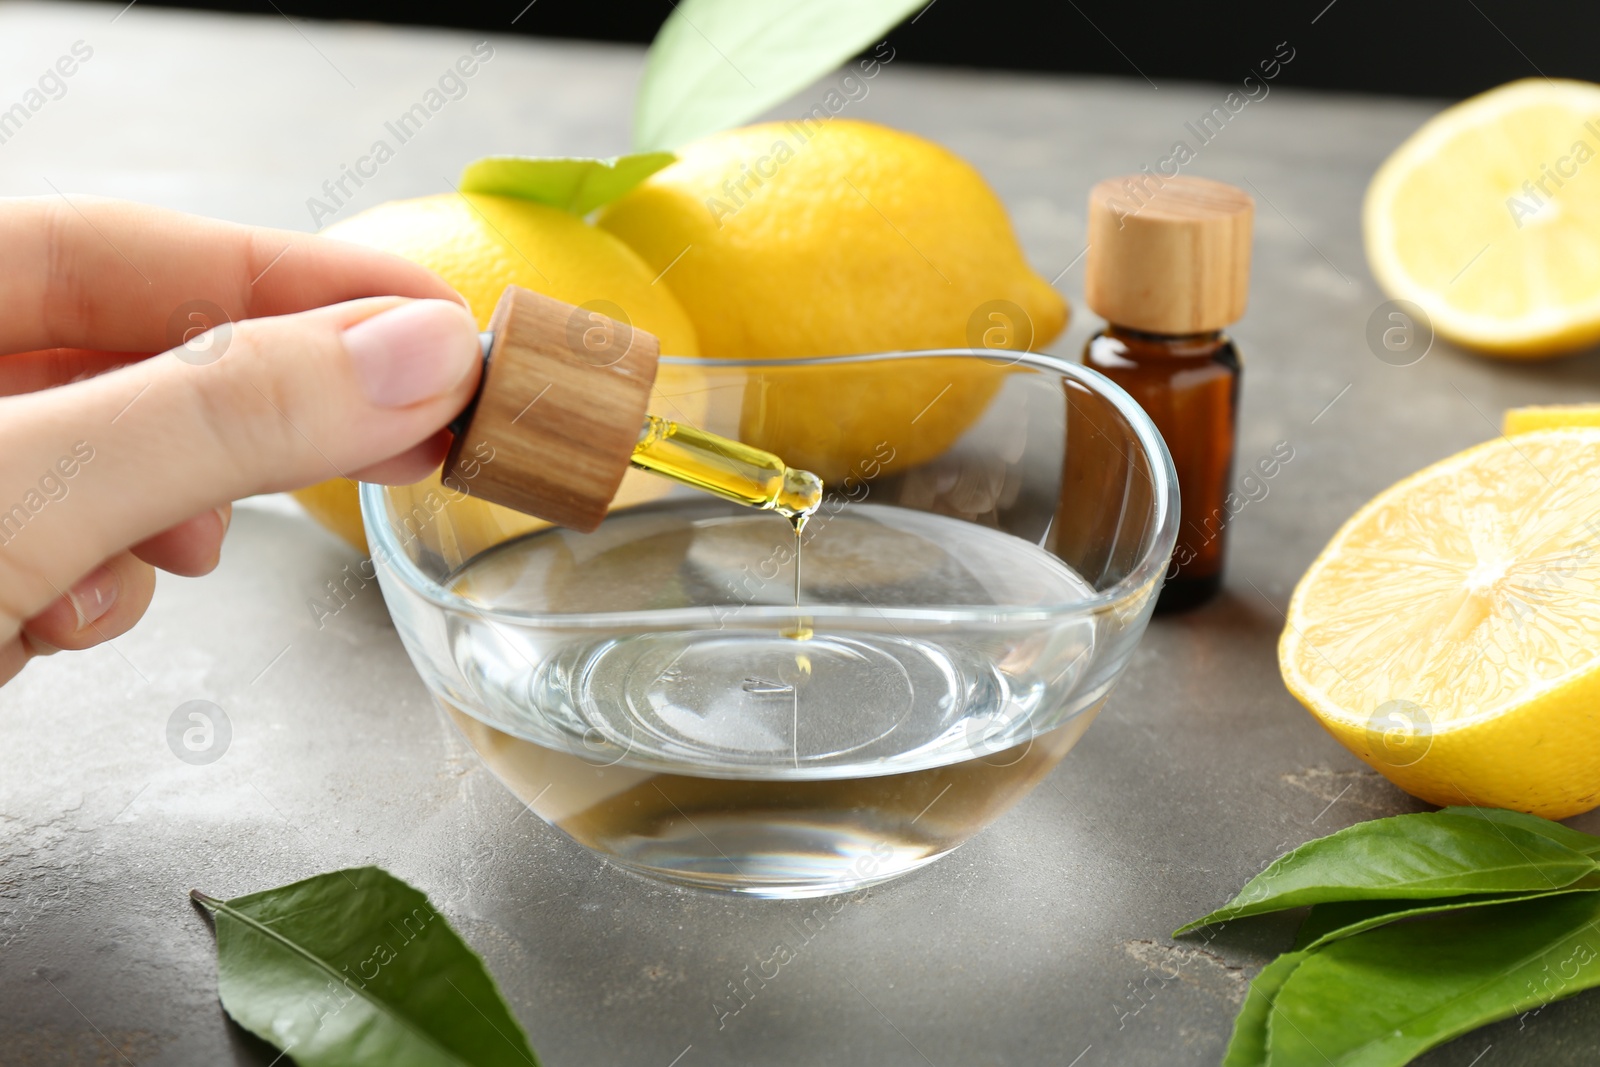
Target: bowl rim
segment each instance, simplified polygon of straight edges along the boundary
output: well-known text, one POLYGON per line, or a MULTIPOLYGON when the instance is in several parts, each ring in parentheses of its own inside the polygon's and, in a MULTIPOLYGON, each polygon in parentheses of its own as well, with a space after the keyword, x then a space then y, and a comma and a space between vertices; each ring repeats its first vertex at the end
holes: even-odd
MULTIPOLYGON (((869 605, 802 605, 810 619, 885 619, 915 623, 1044 621, 1114 610, 1167 573, 1177 536, 1179 501, 1175 467, 1161 434, 1139 404, 1120 386, 1096 370, 1051 354, 1021 351, 1003 363, 996 360, 996 349, 943 348, 835 356, 768 359, 660 356, 661 365, 695 367, 777 367, 822 366, 935 357, 976 358, 995 367, 1026 366, 1072 380, 1107 399, 1127 421, 1144 450, 1154 485, 1155 534, 1140 560, 1122 579, 1091 597, 1061 605, 880 607, 869 605)), ((414 593, 443 610, 522 626, 539 625, 554 628, 636 628, 647 617, 654 629, 664 625, 724 624, 730 615, 754 621, 793 621, 794 605, 761 605, 750 603, 651 610, 574 613, 531 612, 489 608, 455 594, 423 574, 396 539, 390 523, 376 520, 384 515, 386 485, 362 482, 359 487, 360 506, 371 558, 379 572, 389 571, 414 593)), ((1152 603, 1160 584, 1149 594, 1152 603)))

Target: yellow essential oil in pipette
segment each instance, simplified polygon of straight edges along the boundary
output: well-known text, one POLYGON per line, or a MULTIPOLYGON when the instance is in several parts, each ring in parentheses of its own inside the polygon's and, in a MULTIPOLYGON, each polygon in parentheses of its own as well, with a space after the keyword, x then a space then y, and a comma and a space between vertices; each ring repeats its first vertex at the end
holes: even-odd
MULTIPOLYGON (((800 592, 800 536, 807 519, 821 505, 823 484, 812 472, 788 467, 778 455, 652 415, 646 417, 632 455, 633 465, 747 506, 775 511, 789 519, 796 533, 794 598, 798 607, 800 592)), ((801 620, 796 629, 786 635, 804 640, 812 635, 807 620, 801 620)))
POLYGON ((821 503, 822 483, 812 472, 790 468, 777 456, 756 448, 652 415, 647 416, 632 454, 632 465, 657 473, 693 487, 751 507, 775 511, 791 520, 798 530, 821 503))

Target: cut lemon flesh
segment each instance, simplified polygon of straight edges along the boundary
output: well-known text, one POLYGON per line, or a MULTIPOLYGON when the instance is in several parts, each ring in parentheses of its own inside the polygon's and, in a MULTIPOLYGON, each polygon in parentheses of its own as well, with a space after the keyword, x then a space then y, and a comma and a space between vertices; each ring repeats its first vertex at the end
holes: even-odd
POLYGON ((1594 489, 1600 482, 1600 428, 1539 430, 1487 443, 1442 461, 1382 492, 1345 524, 1302 578, 1291 601, 1279 652, 1285 684, 1342 743, 1403 788, 1434 803, 1484 803, 1561 818, 1600 805, 1600 511, 1594 489))
POLYGON ((1370 267, 1388 296, 1412 301, 1428 313, 1438 333, 1462 344, 1509 356, 1551 355, 1583 348, 1600 339, 1600 86, 1578 81, 1531 79, 1508 84, 1458 104, 1432 118, 1390 156, 1373 178, 1364 205, 1364 235, 1370 267))

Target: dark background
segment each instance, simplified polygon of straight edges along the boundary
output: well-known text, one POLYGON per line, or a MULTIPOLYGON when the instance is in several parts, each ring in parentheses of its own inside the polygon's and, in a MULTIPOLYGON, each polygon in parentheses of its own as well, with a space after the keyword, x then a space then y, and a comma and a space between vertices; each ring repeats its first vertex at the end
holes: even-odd
MULTIPOLYGON (((1156 83, 1175 78, 1237 83, 1285 40, 1296 52, 1280 83, 1306 87, 1449 97, 1465 96, 1516 78, 1537 76, 1600 79, 1600 3, 1590 0, 1381 0, 1153 0, 937 0, 892 33, 898 59, 924 63, 1018 70, 1144 76, 1156 83)), ((672 8, 670 0, 483 0, 360 2, 356 0, 227 0, 193 3, 169 0, 167 6, 407 23, 598 40, 648 42, 672 8)))

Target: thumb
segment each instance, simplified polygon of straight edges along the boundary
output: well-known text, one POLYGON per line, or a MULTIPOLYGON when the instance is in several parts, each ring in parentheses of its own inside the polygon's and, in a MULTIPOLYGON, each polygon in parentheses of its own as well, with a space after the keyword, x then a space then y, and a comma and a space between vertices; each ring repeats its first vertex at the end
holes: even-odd
POLYGON ((194 515, 243 496, 294 488, 359 470, 402 453, 433 436, 466 405, 477 383, 481 362, 476 326, 466 309, 448 301, 371 298, 281 317, 227 323, 177 349, 90 380, 0 401, 0 635, 41 609, 99 562, 194 515))

